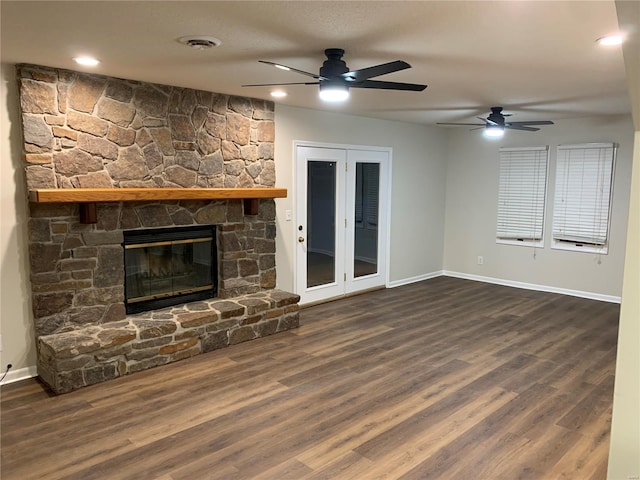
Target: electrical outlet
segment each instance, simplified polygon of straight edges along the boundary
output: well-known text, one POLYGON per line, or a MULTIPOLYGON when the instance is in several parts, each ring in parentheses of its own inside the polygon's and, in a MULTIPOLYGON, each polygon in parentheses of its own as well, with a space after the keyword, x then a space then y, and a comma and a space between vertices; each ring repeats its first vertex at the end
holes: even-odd
POLYGON ((477 259, 477 264, 479 265, 483 265, 484 259, 483 261, 483 256, 478 256, 477 259))

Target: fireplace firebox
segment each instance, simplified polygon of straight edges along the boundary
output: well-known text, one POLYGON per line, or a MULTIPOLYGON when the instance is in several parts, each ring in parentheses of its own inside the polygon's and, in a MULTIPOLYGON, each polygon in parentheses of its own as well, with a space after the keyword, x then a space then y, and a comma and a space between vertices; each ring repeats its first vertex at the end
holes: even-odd
POLYGON ((125 304, 127 315, 215 297, 217 290, 217 258, 216 229, 215 225, 196 226, 124 231, 125 291, 125 304))

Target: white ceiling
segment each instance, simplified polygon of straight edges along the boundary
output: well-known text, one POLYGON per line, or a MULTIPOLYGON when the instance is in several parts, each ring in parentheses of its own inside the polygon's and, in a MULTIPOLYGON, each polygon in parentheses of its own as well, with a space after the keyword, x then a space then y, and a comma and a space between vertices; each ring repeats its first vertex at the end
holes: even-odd
POLYGON ((631 112, 621 47, 602 48, 594 40, 618 30, 614 0, 592 1, 306 1, 294 2, 256 1, 136 1, 1 1, 1 62, 35 64, 95 72, 111 76, 252 97, 270 99, 268 87, 240 87, 247 83, 302 82, 312 79, 292 72, 285 72, 257 62, 261 59, 281 63, 316 74, 324 58, 323 49, 336 47, 347 50, 344 59, 351 70, 396 60, 406 60, 413 68, 375 79, 428 84, 425 92, 403 92, 362 89, 353 89, 348 103, 337 105, 322 104, 317 97, 317 86, 287 86, 288 97, 276 101, 288 105, 426 124, 475 120, 476 114, 486 117, 490 106, 503 105, 514 121, 533 120, 556 120, 586 116, 627 114, 631 112), (187 35, 213 36, 222 40, 222 45, 202 52, 180 44, 175 39, 187 35), (97 68, 78 67, 71 58, 82 54, 93 55, 102 62, 97 68))

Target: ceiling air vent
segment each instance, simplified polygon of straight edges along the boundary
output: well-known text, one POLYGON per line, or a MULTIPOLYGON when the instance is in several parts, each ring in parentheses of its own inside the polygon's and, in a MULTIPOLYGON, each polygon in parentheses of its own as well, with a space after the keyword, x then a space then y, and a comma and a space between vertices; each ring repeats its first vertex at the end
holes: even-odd
POLYGON ((200 50, 210 49, 211 48, 216 47, 222 44, 222 41, 216 38, 208 36, 185 36, 177 39, 177 41, 192 48, 200 50))

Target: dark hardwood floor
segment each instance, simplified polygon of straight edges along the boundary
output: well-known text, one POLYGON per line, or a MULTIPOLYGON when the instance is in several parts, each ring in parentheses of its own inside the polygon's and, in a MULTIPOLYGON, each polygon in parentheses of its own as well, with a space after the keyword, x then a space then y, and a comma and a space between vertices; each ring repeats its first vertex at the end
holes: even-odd
POLYGON ((35 379, 4 386, 1 391, 1 479, 6 480, 51 479, 158 479, 162 480, 231 479, 301 480, 306 479, 471 479, 475 480, 554 479, 597 480, 606 479, 619 305, 442 277, 406 286, 373 292, 304 309, 299 329, 252 341, 59 396, 51 396, 35 379))

